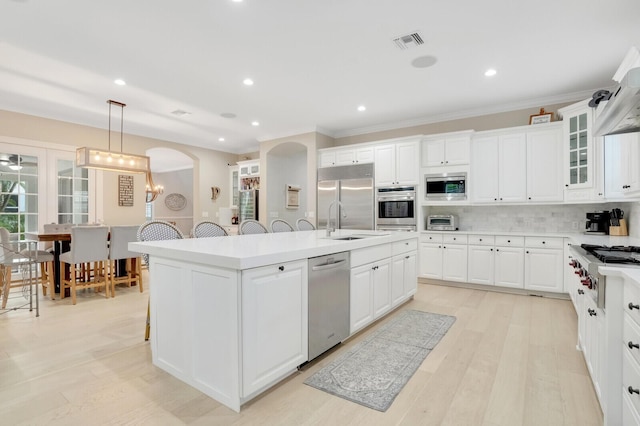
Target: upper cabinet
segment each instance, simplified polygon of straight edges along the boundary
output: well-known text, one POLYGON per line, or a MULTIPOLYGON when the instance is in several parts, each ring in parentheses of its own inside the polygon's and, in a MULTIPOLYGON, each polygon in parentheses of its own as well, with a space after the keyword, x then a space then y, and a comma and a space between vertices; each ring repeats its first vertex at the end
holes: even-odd
POLYGON ((418 184, 419 176, 419 147, 418 140, 411 140, 413 141, 400 142, 393 144, 388 144, 375 147, 374 153, 375 157, 375 180, 376 186, 407 185, 414 185, 418 184))
POLYGON ((237 208, 238 204, 239 188, 239 168, 236 164, 235 166, 229 166, 229 170, 230 186, 231 190, 229 196, 230 194, 230 208, 237 208))
POLYGON ((564 161, 563 172, 565 200, 569 202, 603 201, 605 197, 604 190, 603 155, 603 143, 602 138, 594 136, 593 131, 594 117, 593 108, 588 107, 589 99, 573 104, 559 110, 563 118, 563 153, 564 161))
POLYGON ((562 178, 562 137, 560 124, 553 123, 531 127, 526 127, 479 133, 474 136, 472 143, 472 180, 471 184, 472 201, 479 203, 488 203, 559 202, 563 201, 562 178))
POLYGON ((254 177, 260 175, 260 164, 259 160, 249 160, 247 161, 242 161, 237 163, 239 168, 239 178, 246 177, 254 177))
POLYGON ((470 161, 470 143, 472 131, 459 132, 446 134, 427 136, 422 141, 422 146, 421 167, 438 167, 468 165, 470 161))
POLYGON ((640 194, 640 133, 628 133, 617 135, 609 135, 604 137, 605 151, 605 195, 608 200, 627 200, 636 199, 640 194))
POLYGON ((366 147, 352 148, 333 148, 321 150, 319 152, 319 167, 328 167, 346 165, 365 163, 370 163, 374 162, 374 146, 364 146, 366 147))

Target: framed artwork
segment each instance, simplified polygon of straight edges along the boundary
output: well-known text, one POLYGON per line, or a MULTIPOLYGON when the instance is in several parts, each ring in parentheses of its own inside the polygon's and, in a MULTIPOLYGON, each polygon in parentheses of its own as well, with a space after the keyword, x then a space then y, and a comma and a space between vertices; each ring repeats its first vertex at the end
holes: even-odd
POLYGON ((134 206, 134 195, 133 197, 134 189, 134 181, 133 176, 129 175, 118 175, 118 206, 134 206))
POLYGON ((553 113, 551 112, 545 112, 544 108, 541 108, 539 114, 535 114, 530 116, 529 123, 531 125, 544 123, 548 123, 552 121, 553 113))

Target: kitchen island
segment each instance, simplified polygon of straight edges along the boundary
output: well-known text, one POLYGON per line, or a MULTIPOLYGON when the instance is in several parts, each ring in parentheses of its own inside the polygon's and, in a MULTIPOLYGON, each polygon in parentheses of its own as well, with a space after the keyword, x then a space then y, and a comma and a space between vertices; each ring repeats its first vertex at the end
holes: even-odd
POLYGON ((322 230, 297 232, 131 243, 129 249, 149 255, 152 360, 155 365, 234 410, 239 411, 241 405, 296 371, 298 366, 308 361, 308 258, 349 251, 351 267, 350 302, 350 330, 352 334, 385 315, 411 297, 416 291, 417 275, 416 266, 417 232, 335 231, 329 238, 322 230))

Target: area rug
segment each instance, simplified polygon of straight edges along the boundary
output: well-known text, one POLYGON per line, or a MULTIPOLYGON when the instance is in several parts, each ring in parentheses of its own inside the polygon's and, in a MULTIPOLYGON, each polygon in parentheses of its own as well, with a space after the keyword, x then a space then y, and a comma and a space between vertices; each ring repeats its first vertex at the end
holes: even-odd
POLYGON ((356 345, 349 351, 307 379, 304 383, 334 395, 383 412, 387 410, 407 382, 455 321, 455 317, 413 310, 405 310, 364 340, 356 345))

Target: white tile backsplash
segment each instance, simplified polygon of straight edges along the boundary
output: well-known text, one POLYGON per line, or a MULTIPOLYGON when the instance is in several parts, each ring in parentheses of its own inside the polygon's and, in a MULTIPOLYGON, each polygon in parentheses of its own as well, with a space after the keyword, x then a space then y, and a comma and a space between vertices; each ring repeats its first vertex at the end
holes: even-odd
MULTIPOLYGON (((629 234, 640 238, 640 203, 603 203, 599 204, 542 205, 479 206, 423 206, 425 221, 428 214, 454 214, 458 216, 460 231, 513 232, 558 233, 574 233, 584 231, 587 212, 610 210, 614 208, 623 209, 628 220, 629 234)), ((421 229, 427 229, 423 223, 421 229)))

